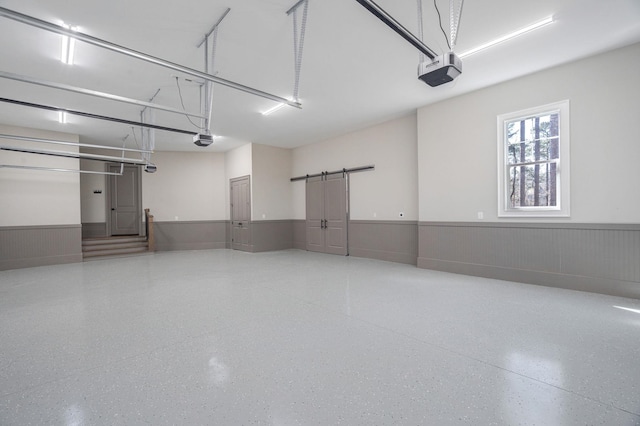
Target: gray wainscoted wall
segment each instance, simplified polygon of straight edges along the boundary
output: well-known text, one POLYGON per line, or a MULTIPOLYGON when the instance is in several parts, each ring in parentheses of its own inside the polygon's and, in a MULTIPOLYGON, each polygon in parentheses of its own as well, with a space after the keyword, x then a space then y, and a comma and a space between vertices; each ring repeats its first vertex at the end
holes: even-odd
MULTIPOLYGON (((416 221, 383 221, 349 220, 349 255, 356 257, 361 257, 410 264, 416 265, 418 254, 418 225, 416 221)), ((306 250, 306 231, 305 220, 293 220, 293 248, 306 250)))
POLYGON ((227 247, 228 234, 227 225, 227 221, 221 220, 219 221, 176 221, 154 222, 154 232, 156 247, 156 251, 188 250, 209 249, 222 249, 227 247))
POLYGON ((107 233, 107 227, 105 222, 97 222, 93 223, 82 223, 82 239, 95 238, 106 237, 107 233))
POLYGON ((418 266, 422 268, 578 290, 625 297, 640 298, 640 224, 554 224, 438 222, 419 222, 419 249, 418 266))
POLYGON ((369 258, 416 265, 418 254, 418 226, 416 221, 377 221, 351 220, 349 224, 349 252, 350 256, 369 258))
POLYGON ((293 220, 293 248, 302 250, 306 250, 306 220, 293 220))
POLYGON ((293 247, 293 228, 294 230, 293 220, 275 220, 271 221, 251 221, 251 252, 261 252, 268 251, 289 249, 293 247))
POLYGON ((55 225, 33 226, 0 227, 0 270, 4 270, 47 265, 82 262, 81 231, 81 225, 77 225, 55 225))

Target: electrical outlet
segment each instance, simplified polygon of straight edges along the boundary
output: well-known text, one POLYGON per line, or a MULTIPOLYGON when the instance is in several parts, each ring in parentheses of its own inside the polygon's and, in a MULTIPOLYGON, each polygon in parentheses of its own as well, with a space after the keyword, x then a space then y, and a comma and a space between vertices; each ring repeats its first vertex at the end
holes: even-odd
POLYGON ((481 211, 480 210, 477 214, 477 218, 480 220, 483 220, 484 218, 484 213, 481 211))

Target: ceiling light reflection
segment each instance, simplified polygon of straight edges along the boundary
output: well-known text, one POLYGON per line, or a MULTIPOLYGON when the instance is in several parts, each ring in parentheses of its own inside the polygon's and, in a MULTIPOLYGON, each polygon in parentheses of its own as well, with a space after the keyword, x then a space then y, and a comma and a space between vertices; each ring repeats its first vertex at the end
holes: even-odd
POLYGON ((614 305, 613 307, 619 309, 635 313, 640 314, 640 309, 636 309, 619 306, 614 305))
POLYGON ((459 54, 459 58, 467 57, 480 51, 501 43, 512 39, 524 34, 542 27, 554 22, 552 15, 540 21, 526 27, 500 37, 481 45, 459 54))
MULTIPOLYGON (((74 56, 75 52, 75 39, 65 35, 62 36, 61 52, 61 56, 60 61, 66 64, 73 65, 74 56)), ((68 25, 63 23, 62 26, 73 31, 77 31, 79 29, 76 27, 72 27, 68 25)))

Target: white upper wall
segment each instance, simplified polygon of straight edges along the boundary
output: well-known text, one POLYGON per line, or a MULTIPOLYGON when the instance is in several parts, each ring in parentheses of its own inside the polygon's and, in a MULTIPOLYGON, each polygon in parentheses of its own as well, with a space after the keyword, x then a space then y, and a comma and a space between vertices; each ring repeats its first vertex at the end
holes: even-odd
POLYGON ((637 223, 640 219, 640 199, 637 187, 640 180, 640 168, 637 164, 640 154, 638 131, 635 127, 640 113, 640 44, 544 71, 422 108, 418 110, 419 221, 477 221, 477 212, 484 212, 484 220, 513 222, 519 219, 497 217, 497 115, 563 100, 570 99, 571 137, 571 218, 554 220, 590 223, 637 223))
MULTIPOLYGON (((106 184, 107 180, 105 175, 97 174, 81 174, 80 179, 81 213, 82 223, 102 223, 106 221, 106 193, 107 195, 106 184)), ((80 160, 80 167, 84 170, 103 172, 106 170, 106 163, 87 160, 80 160)), ((105 155, 115 155, 112 151, 105 155)), ((90 153, 97 153, 94 149, 90 153)))
POLYGON ((224 203, 225 197, 225 156, 221 153, 165 152, 155 152, 152 157, 152 161, 158 168, 156 173, 142 173, 143 201, 143 207, 150 209, 155 221, 175 221, 224 220, 227 208, 224 203))
POLYGON ((265 220, 282 220, 291 218, 292 199, 291 184, 291 150, 263 145, 252 144, 252 191, 253 195, 252 204, 252 219, 256 221, 265 220))
MULTIPOLYGON (((0 226, 76 225, 80 225, 80 206, 79 173, 27 170, 0 168, 0 226)), ((7 151, 1 150, 0 155, 0 164, 79 170, 79 159, 74 159, 7 151)), ((78 143, 79 139, 77 135, 0 125, 0 133, 10 135, 24 136, 78 143)), ((63 150, 71 152, 78 152, 78 147, 66 146, 62 148, 52 144, 21 141, 9 139, 0 139, 0 143, 7 146, 26 147, 49 150, 63 150)))
MULTIPOLYGON (((354 220, 417 220, 417 200, 416 115, 407 116, 321 142, 294 149, 292 153, 292 175, 296 176, 370 165, 375 165, 375 170, 350 174, 350 218, 354 220), (399 217, 400 212, 404 213, 404 218, 399 217)), ((293 182, 293 219, 305 219, 305 181, 293 182)))

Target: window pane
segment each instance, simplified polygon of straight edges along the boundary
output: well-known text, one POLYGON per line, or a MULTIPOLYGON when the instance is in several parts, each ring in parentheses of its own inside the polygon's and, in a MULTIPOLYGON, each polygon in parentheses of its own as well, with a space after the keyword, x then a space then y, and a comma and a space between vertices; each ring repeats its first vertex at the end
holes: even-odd
POLYGON ((511 164, 528 163, 536 161, 558 160, 558 142, 557 138, 551 139, 546 138, 535 142, 526 142, 508 145, 507 156, 507 164, 511 164))
POLYGON ((547 207, 556 207, 556 184, 555 179, 556 165, 551 163, 546 164, 523 166, 512 166, 508 167, 509 184, 507 193, 509 197, 509 208, 530 207, 542 206, 547 207))
POLYGON ((553 113, 507 122, 506 127, 507 135, 507 164, 528 163, 538 161, 542 161, 559 158, 558 119, 558 113, 553 113))

